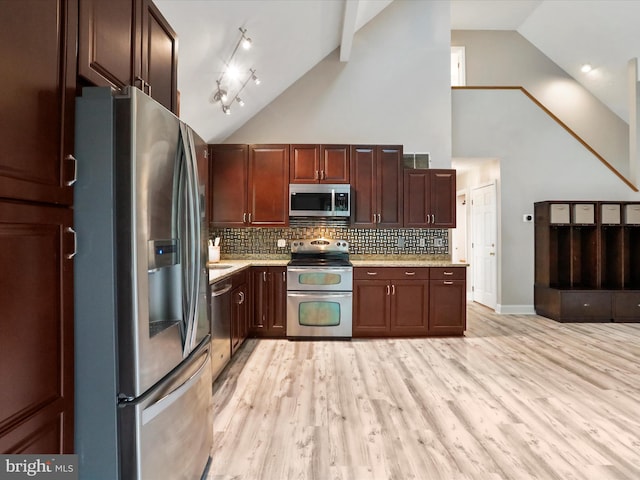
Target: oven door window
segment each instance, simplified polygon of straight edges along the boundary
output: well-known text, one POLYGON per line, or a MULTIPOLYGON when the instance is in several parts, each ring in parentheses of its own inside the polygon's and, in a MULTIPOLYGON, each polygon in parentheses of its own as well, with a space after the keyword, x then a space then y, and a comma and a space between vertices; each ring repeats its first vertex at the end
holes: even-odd
POLYGON ((298 283, 302 285, 339 285, 342 280, 342 275, 334 273, 312 272, 308 273, 302 273, 298 275, 298 283))
POLYGON ((340 325, 341 313, 341 306, 339 302, 325 301, 301 301, 298 306, 298 321, 300 325, 314 327, 331 327, 340 325))

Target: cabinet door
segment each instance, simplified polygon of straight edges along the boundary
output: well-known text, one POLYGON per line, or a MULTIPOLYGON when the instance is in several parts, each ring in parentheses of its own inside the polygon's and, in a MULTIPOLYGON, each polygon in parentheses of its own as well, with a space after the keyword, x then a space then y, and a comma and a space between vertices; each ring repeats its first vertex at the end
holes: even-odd
POLYGON ((404 171, 404 209, 403 213, 404 219, 404 227, 411 228, 424 228, 428 226, 427 221, 427 215, 431 215, 427 210, 429 202, 428 196, 429 194, 429 174, 427 170, 421 169, 408 169, 404 171))
POLYGON ((252 296, 252 307, 250 326, 250 330, 253 335, 260 336, 266 336, 266 332, 268 327, 268 267, 252 267, 250 272, 252 296))
POLYGON ((294 144, 290 146, 290 168, 289 183, 301 183, 305 184, 318 182, 320 176, 319 161, 319 145, 298 145, 294 144))
POLYGON ((429 335, 462 335, 466 327, 466 289, 464 280, 430 280, 430 285, 429 296, 430 300, 429 311, 429 335))
POLYGON ((377 201, 376 178, 378 173, 376 167, 376 162, 375 147, 371 146, 352 146, 350 158, 350 175, 352 186, 351 225, 358 228, 369 227, 374 227, 376 220, 373 215, 377 213, 377 201))
POLYGON ((430 227, 439 228, 456 228, 456 207, 455 203, 456 187, 456 174, 455 170, 436 169, 430 172, 429 190, 430 189, 428 210, 430 210, 432 215, 430 227))
POLYGON ((73 251, 73 237, 68 230, 72 223, 72 210, 67 208, 0 202, 0 264, 2 268, 0 295, 0 385, 4 385, 0 401, 0 453, 73 453, 74 381, 73 296, 73 260, 68 257, 73 251))
POLYGON ((268 332, 270 336, 282 337, 286 337, 286 297, 287 293, 286 280, 286 267, 269 267, 269 304, 270 302, 268 332))
POLYGON ((319 168, 321 172, 320 177, 320 183, 339 184, 345 184, 349 183, 350 153, 348 145, 321 145, 319 168))
POLYGON ((402 147, 386 146, 382 147, 377 147, 378 165, 377 185, 378 223, 379 226, 390 228, 398 228, 402 227, 403 189, 403 178, 402 147))
POLYGON ((289 150, 288 145, 250 145, 249 150, 249 162, 248 201, 250 220, 250 224, 254 226, 278 226, 282 227, 288 225, 288 189, 289 167, 289 150))
POLYGON ((211 222, 214 227, 241 227, 246 225, 247 217, 248 149, 247 145, 214 145, 210 146, 209 165, 210 191, 209 198, 210 202, 209 209, 211 222))
POLYGON ((393 280, 391 283, 391 325, 390 330, 392 335, 397 336, 427 335, 428 331, 429 282, 425 280, 393 280))
POLYGON ((0 197, 69 205, 73 204, 73 188, 66 183, 74 177, 74 162, 66 158, 73 153, 73 143, 76 73, 77 0, 21 0, 2 2, 2 13, 0 17, 0 56, 3 60, 0 66, 2 118, 3 150, 0 160, 0 197))
POLYGON ((112 86, 118 89, 133 83, 134 47, 135 36, 134 31, 136 13, 134 9, 136 2, 131 0, 112 0, 108 2, 100 0, 82 0, 79 6, 78 70, 78 75, 98 86, 112 86))
POLYGON ((390 297, 391 289, 390 282, 386 280, 360 280, 354 282, 353 303, 353 319, 352 332, 354 337, 388 336, 390 331, 390 297))
POLYGON ((177 36, 169 24, 151 0, 136 0, 141 2, 140 59, 140 71, 139 75, 147 84, 143 88, 149 95, 174 113, 178 114, 177 91, 177 51, 178 45, 177 36))

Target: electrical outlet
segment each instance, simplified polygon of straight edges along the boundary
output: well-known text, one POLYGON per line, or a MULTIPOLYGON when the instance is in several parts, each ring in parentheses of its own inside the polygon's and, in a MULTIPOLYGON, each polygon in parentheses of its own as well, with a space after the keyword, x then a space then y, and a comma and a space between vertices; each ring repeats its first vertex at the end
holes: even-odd
POLYGON ((426 247, 426 239, 424 238, 420 238, 419 241, 419 247, 426 247))
POLYGON ((280 248, 285 248, 286 246, 286 240, 284 239, 278 239, 277 242, 277 247, 280 248))
POLYGON ((443 245, 443 239, 441 238, 435 238, 434 241, 434 246, 438 247, 442 247, 443 245))

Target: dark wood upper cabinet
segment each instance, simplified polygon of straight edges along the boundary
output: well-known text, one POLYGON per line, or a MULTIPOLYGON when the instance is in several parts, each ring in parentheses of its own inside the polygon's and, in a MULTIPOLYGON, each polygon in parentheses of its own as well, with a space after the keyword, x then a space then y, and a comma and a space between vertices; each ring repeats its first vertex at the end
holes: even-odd
POLYGON ((100 0, 81 0, 79 13, 78 74, 90 84, 101 86, 111 86, 119 89, 126 85, 135 85, 174 113, 178 113, 177 92, 177 35, 153 3, 149 0, 115 0, 107 2, 100 0))
POLYGON ((131 84, 134 76, 135 48, 135 24, 138 13, 132 0, 112 0, 108 2, 101 0, 82 0, 79 7, 78 74, 93 84, 101 86, 109 85, 119 88, 131 84))
POLYGON ((141 56, 139 77, 145 82, 148 94, 174 113, 178 114, 177 89, 177 58, 178 42, 177 35, 152 1, 148 0, 142 0, 141 31, 141 56))
POLYGON ((237 144, 209 145, 209 176, 210 180, 209 207, 211 224, 216 227, 241 227, 247 225, 248 152, 248 146, 237 144))
POLYGON ((0 164, 0 197, 31 201, 69 205, 73 204, 73 188, 70 184, 75 174, 75 161, 68 157, 73 154, 74 107, 76 71, 77 0, 23 0, 2 2, 0 20, 0 75, 2 82, 0 101, 2 108, 0 127, 5 139, 0 164))
POLYGON ((222 144, 210 146, 210 201, 211 223, 214 227, 271 226, 288 226, 288 201, 289 145, 242 145, 222 144))
POLYGON ((456 208, 455 204, 456 184, 456 170, 444 169, 405 169, 404 174, 404 226, 412 228, 456 228, 456 208))
POLYGON ((249 145, 249 152, 248 205, 249 223, 254 226, 287 226, 289 222, 288 211, 288 185, 287 181, 289 169, 289 145, 249 145))
POLYGON ((403 185, 402 176, 403 167, 402 162, 402 146, 352 146, 350 156, 351 182, 354 193, 353 197, 351 223, 355 227, 378 227, 397 228, 402 227, 403 185))
POLYGON ((350 172, 349 165, 350 150, 348 145, 324 145, 302 144, 294 144, 290 146, 290 183, 321 183, 338 184, 349 183, 349 176, 350 172))

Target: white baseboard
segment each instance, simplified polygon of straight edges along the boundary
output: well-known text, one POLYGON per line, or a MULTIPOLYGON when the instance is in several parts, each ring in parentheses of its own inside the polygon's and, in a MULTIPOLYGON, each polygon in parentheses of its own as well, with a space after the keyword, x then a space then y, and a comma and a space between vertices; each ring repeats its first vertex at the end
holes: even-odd
POLYGON ((502 305, 498 304, 495 309, 496 313, 501 314, 509 314, 530 315, 534 315, 536 314, 534 305, 502 305))

